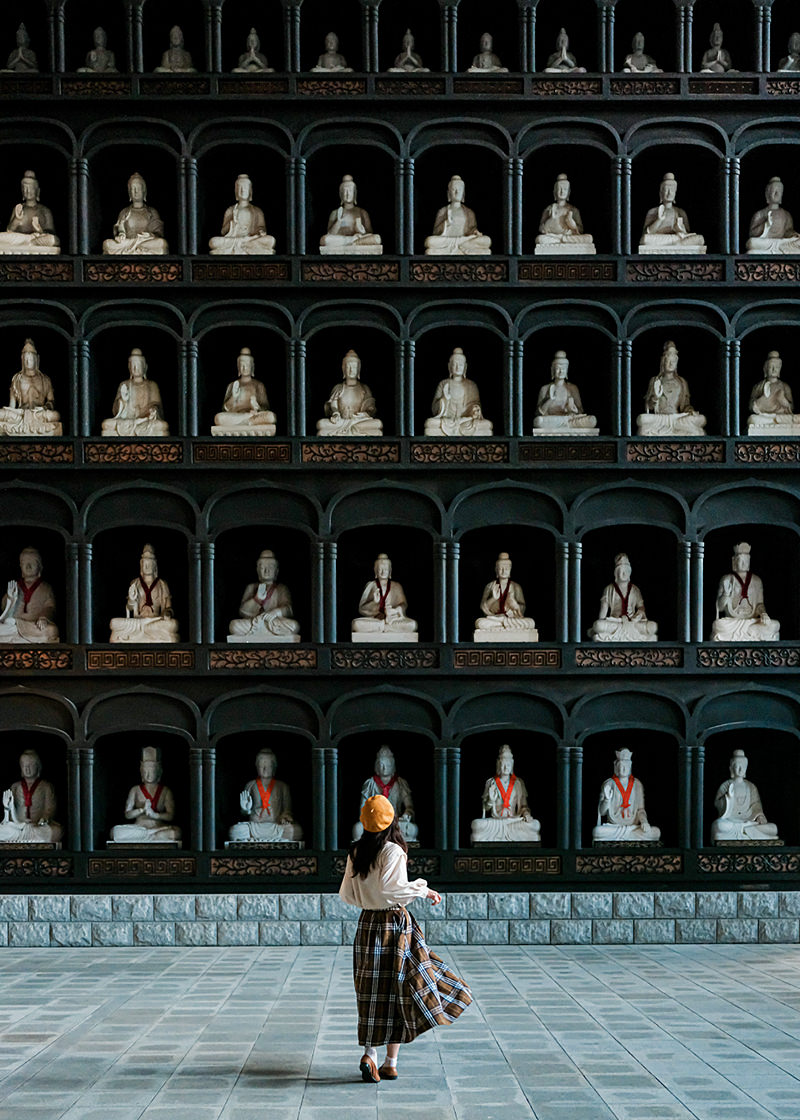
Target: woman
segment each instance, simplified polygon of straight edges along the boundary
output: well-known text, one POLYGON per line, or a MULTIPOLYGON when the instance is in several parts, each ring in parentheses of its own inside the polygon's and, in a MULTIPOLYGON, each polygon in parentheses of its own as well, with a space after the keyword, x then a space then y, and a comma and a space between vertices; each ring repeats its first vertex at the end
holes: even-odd
POLYGON ((367 798, 359 816, 364 831, 360 839, 352 844, 339 894, 345 902, 362 908, 354 943, 353 966, 358 1008, 358 1039, 364 1050, 359 1067, 363 1081, 396 1080, 399 1046, 434 1026, 453 1022, 473 1000, 468 986, 445 967, 441 959, 429 951, 417 922, 404 906, 414 898, 429 898, 435 906, 442 898, 422 878, 409 883, 406 870, 407 845, 396 820, 393 805, 384 795, 367 798), (376 1046, 387 1044, 385 1063, 378 1070, 376 1046))

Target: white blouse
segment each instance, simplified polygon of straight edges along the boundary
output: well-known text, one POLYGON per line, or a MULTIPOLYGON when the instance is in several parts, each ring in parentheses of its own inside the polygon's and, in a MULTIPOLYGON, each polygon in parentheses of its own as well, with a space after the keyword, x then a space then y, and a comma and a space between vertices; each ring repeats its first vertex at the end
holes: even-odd
POLYGON ((367 910, 383 910, 399 905, 404 906, 413 899, 426 897, 428 888, 427 880, 417 879, 410 883, 407 877, 407 857, 399 845, 388 841, 379 854, 375 864, 364 879, 357 875, 353 876, 352 862, 348 854, 345 873, 338 893, 345 903, 367 910))

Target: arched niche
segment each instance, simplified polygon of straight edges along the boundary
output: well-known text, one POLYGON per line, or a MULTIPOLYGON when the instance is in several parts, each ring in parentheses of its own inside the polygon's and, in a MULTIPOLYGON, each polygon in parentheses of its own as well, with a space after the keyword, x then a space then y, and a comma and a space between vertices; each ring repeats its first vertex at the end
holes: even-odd
POLYGON ((322 715, 316 704, 304 696, 284 689, 274 691, 266 687, 222 695, 210 704, 206 714, 209 736, 212 741, 236 734, 244 728, 262 728, 266 731, 301 733, 308 739, 319 739, 322 715))
POLYGON ((194 69, 201 73, 210 71, 208 28, 210 30, 210 18, 204 0, 171 0, 168 5, 159 4, 156 0, 145 0, 143 11, 143 48, 144 72, 149 73, 155 71, 161 64, 163 54, 170 48, 169 34, 172 27, 178 25, 183 32, 185 49, 191 54, 194 69))
POLYGON ((565 26, 569 39, 569 51, 575 57, 577 65, 591 72, 597 72, 600 67, 598 19, 598 11, 595 0, 575 0, 566 11, 562 0, 539 0, 536 10, 536 61, 537 71, 541 72, 545 70, 548 60, 556 51, 556 42, 560 29, 565 26))
POLYGON ((263 211, 267 233, 276 238, 275 253, 282 254, 288 253, 287 170, 287 155, 276 144, 261 138, 252 121, 247 121, 248 141, 214 140, 202 146, 198 161, 199 192, 197 222, 199 232, 198 253, 210 253, 209 240, 221 235, 226 211, 236 204, 235 187, 237 176, 246 174, 252 182, 252 204, 263 211))
POLYGON ((489 11, 483 0, 459 0, 457 9, 458 71, 465 72, 471 66, 474 58, 480 51, 480 41, 483 33, 490 33, 493 39, 493 53, 499 57, 501 66, 512 72, 518 72, 523 68, 520 56, 519 7, 516 0, 495 0, 489 11))
POLYGON ((331 216, 340 207, 340 187, 345 175, 352 176, 356 186, 356 204, 368 213, 373 233, 380 236, 384 254, 397 253, 398 207, 396 180, 397 157, 384 136, 378 139, 378 130, 354 121, 340 123, 337 128, 333 123, 325 129, 326 141, 313 148, 308 156, 306 179, 307 255, 319 254, 321 237, 326 234, 331 216))
POLYGON ((243 348, 249 349, 254 361, 254 377, 263 383, 267 394, 269 409, 275 413, 278 435, 290 431, 290 368, 287 333, 275 321, 276 316, 268 316, 254 304, 249 310, 237 304, 227 309, 223 321, 199 335, 198 396, 199 435, 208 436, 216 414, 222 412, 228 385, 238 379, 237 361, 243 348))
POLYGON ((797 697, 787 692, 746 684, 734 690, 703 698, 697 705, 692 715, 690 731, 691 741, 701 743, 711 736, 721 732, 734 731, 758 726, 766 737, 774 731, 790 731, 796 735, 800 732, 800 708, 797 697))
POLYGON ((662 486, 636 484, 631 478, 623 482, 596 488, 584 493, 575 501, 568 518, 568 529, 579 535, 588 530, 604 526, 610 527, 627 522, 667 527, 679 534, 685 534, 688 513, 685 501, 676 493, 662 486))
POLYGON ((800 29, 798 22, 796 6, 793 0, 775 0, 771 10, 771 67, 773 71, 777 70, 781 62, 789 56, 789 42, 791 35, 800 29))
MULTIPOLYGON (((75 251, 70 242, 70 209, 73 198, 73 190, 69 175, 69 157, 65 147, 54 139, 40 138, 36 122, 31 120, 26 137, 18 136, 16 129, 0 125, 0 159, 4 168, 3 185, 0 194, 0 228, 6 229, 15 209, 23 201, 21 182, 26 171, 34 172, 39 188, 39 202, 52 212, 55 235, 59 238, 62 255, 75 251)), ((31 255, 30 261, 41 259, 31 255)), ((45 133, 50 131, 45 121, 45 133)))
POLYGON ((632 52, 632 42, 634 35, 641 32, 645 38, 645 53, 654 59, 659 69, 665 72, 675 72, 679 68, 676 56, 677 22, 679 17, 673 0, 652 0, 643 8, 640 0, 618 0, 614 9, 615 19, 615 31, 614 38, 615 50, 614 69, 619 72, 624 69, 626 59, 632 52))
POLYGON ((16 48, 16 34, 20 24, 24 23, 30 39, 29 48, 35 54, 39 73, 51 73, 50 40, 46 6, 44 0, 6 0, 0 19, 0 66, 5 67, 10 56, 16 48))
POLYGON ((667 172, 673 174, 678 182, 676 205, 687 213, 688 230, 703 237, 709 254, 723 252, 725 245, 725 186, 723 173, 724 161, 722 154, 712 148, 704 138, 698 137, 691 124, 676 121, 672 123, 666 134, 655 142, 643 144, 634 156, 632 170, 630 227, 631 251, 636 255, 649 211, 659 206, 660 186, 667 172), (703 191, 696 190, 697 183, 704 183, 703 191))
POLYGON ((658 694, 653 689, 643 686, 620 689, 606 688, 602 691, 585 697, 577 702, 570 713, 567 737, 581 744, 585 738, 603 727, 629 728, 633 729, 650 728, 670 734, 679 739, 685 739, 687 726, 687 711, 683 702, 672 696, 658 694))
POLYGON ((199 711, 195 703, 184 696, 140 685, 129 689, 110 692, 95 696, 83 709, 81 720, 85 738, 90 742, 118 731, 136 731, 147 734, 163 731, 182 736, 185 740, 193 740, 197 734, 199 711))
POLYGON ((800 381, 796 378, 793 367, 794 356, 800 347, 800 304, 775 310, 762 325, 754 326, 742 335, 739 370, 740 430, 747 435, 747 420, 752 411, 750 404, 752 393, 765 377, 765 367, 769 353, 778 352, 783 363, 779 378, 789 386, 793 396, 795 413, 800 409, 800 381))
POLYGON ((466 533, 483 527, 498 517, 498 510, 502 510, 503 518, 510 524, 523 524, 546 527, 557 534, 562 531, 564 516, 563 506, 557 498, 538 485, 535 489, 525 484, 496 482, 491 484, 484 484, 459 494, 450 508, 448 519, 450 530, 458 540, 466 533))
MULTIPOLYGON (((277 71, 289 70, 284 47, 284 8, 279 0, 264 0, 255 8, 250 0, 224 0, 222 11, 222 72, 231 72, 238 64, 239 57, 247 53, 247 37, 251 28, 255 28, 260 40, 260 52, 267 56, 267 65, 277 71)), ((256 72, 252 77, 259 77, 256 72)))
POLYGON ((764 594, 764 605, 769 617, 780 622, 780 641, 796 640, 800 634, 800 598, 796 592, 795 572, 800 561, 800 542, 796 526, 771 522, 767 513, 746 502, 745 493, 739 492, 739 523, 707 532, 705 536, 704 582, 703 593, 705 638, 710 639, 711 627, 716 615, 716 602, 721 578, 732 571, 733 546, 745 541, 751 545, 751 571, 762 579, 764 594), (765 515, 763 520, 754 518, 762 511, 765 515), (745 511, 750 515, 746 520, 742 515, 745 511))
POLYGON ((136 483, 98 490, 87 502, 82 515, 87 539, 109 528, 124 526, 139 527, 145 523, 142 511, 147 510, 147 525, 181 530, 188 539, 197 532, 198 510, 193 500, 187 495, 164 486, 140 481, 136 483))
POLYGON ((94 47, 93 32, 98 27, 103 27, 107 36, 107 48, 114 53, 117 72, 126 73, 130 68, 127 41, 127 24, 124 5, 120 3, 110 3, 106 0, 66 0, 64 7, 65 15, 65 44, 67 72, 73 73, 87 64, 87 56, 94 47))
MULTIPOLYGON (((56 801, 56 811, 53 819, 61 825, 63 830, 62 848, 69 848, 72 831, 69 815, 70 806, 67 749, 67 738, 39 728, 10 728, 0 731, 0 782, 4 791, 20 780, 20 756, 23 751, 34 750, 41 760, 41 779, 53 783, 56 801)), ((2 844, 0 851, 6 851, 15 845, 2 844)), ((30 845, 19 844, 16 849, 23 850, 30 845)))
POLYGON ((39 552, 42 562, 42 579, 52 587, 56 608, 53 620, 58 629, 60 642, 67 641, 66 630, 67 606, 66 602, 67 582, 65 535, 44 523, 31 522, 30 515, 21 523, 2 521, 2 534, 0 538, 0 588, 5 599, 7 583, 20 579, 20 554, 23 549, 33 548, 39 552))
POLYGON ((553 131, 553 138, 529 149, 524 157, 523 196, 523 253, 533 254, 544 212, 553 203, 555 184, 559 175, 566 174, 571 184, 570 201, 579 211, 584 231, 592 236, 598 253, 614 252, 613 229, 615 174, 611 151, 605 146, 583 142, 581 135, 583 128, 565 123, 553 131))
POLYGON ((167 139, 153 139, 159 134, 154 130, 148 134, 146 121, 127 127, 118 124, 110 138, 101 139, 108 131, 101 132, 89 155, 88 196, 88 241, 90 254, 102 255, 103 242, 114 238, 114 230, 118 217, 129 205, 128 181, 137 171, 146 183, 146 204, 156 210, 164 226, 163 236, 172 255, 179 253, 184 217, 179 211, 180 191, 178 153, 173 146, 174 138, 162 127, 167 139))
POLYGON ((798 821, 796 792, 800 778, 800 746, 797 731, 761 727, 753 720, 751 726, 725 730, 709 735, 705 741, 704 780, 704 844, 712 845, 711 827, 724 809, 724 797, 718 805, 716 800, 721 784, 730 778, 730 761, 734 750, 743 750, 748 760, 746 779, 756 785, 766 820, 777 826, 779 838, 792 847, 800 845, 800 827, 798 821))
POLYGON ((756 213, 764 209, 766 205, 765 191, 771 179, 777 177, 781 179, 784 187, 784 195, 781 205, 800 221, 800 128, 785 124, 781 130, 782 138, 772 143, 765 141, 749 148, 744 153, 741 159, 740 192, 740 243, 738 247, 740 253, 745 253, 752 221, 756 213))
POLYGON ((64 321, 66 316, 57 314, 55 308, 40 309, 35 305, 28 304, 20 308, 5 307, 0 322, 0 352, 6 357, 1 386, 4 404, 8 403, 8 395, 13 375, 22 368, 22 349, 28 339, 32 341, 39 355, 39 369, 52 383, 55 410, 60 414, 63 435, 74 433, 77 428, 76 402, 72 384, 71 367, 72 360, 70 346, 72 331, 64 321))
POLYGON ((701 538, 709 532, 722 527, 735 527, 741 524, 742 510, 752 511, 758 515, 752 519, 754 524, 774 524, 786 526, 800 524, 800 502, 793 492, 750 480, 743 484, 726 485, 707 492, 699 498, 693 509, 690 524, 701 538))
POLYGON ((359 313, 359 308, 350 305, 350 312, 339 310, 338 324, 311 329, 306 338, 305 388, 306 396, 306 434, 316 435, 316 422, 325 417, 325 406, 335 386, 343 380, 343 360, 350 350, 355 350, 361 362, 360 381, 369 388, 376 403, 376 418, 382 422, 384 436, 396 435, 400 428, 400 407, 398 386, 399 342, 373 315, 359 313))
POLYGON ((742 72, 751 72, 758 69, 758 60, 756 56, 756 7, 752 0, 696 0, 693 15, 693 39, 694 69, 700 72, 703 55, 710 47, 710 39, 714 24, 720 23, 723 34, 723 49, 731 55, 732 69, 742 72))
POLYGON ((62 696, 33 689, 15 687, 0 692, 0 732, 11 739, 17 730, 40 731, 58 738, 65 743, 74 738, 77 720, 77 710, 71 701, 62 696))
MULTIPOLYGON (((317 65, 318 58, 325 52, 325 36, 332 31, 339 39, 339 53, 343 55, 349 68, 355 71, 364 71, 365 65, 362 56, 362 10, 359 0, 339 0, 333 10, 328 0, 303 0, 300 10, 300 29, 301 69, 307 72, 317 65)), ((339 72, 330 72, 336 78, 339 72)))
MULTIPOLYGON (((493 255, 508 253, 510 248, 506 206, 503 195, 505 176, 505 159, 496 147, 473 137, 472 122, 453 122, 453 129, 458 131, 434 132, 428 144, 420 143, 421 150, 415 161, 414 253, 424 255, 426 238, 432 235, 438 210, 448 205, 448 183, 453 176, 461 176, 465 185, 464 204, 474 211, 478 228, 482 234, 491 238, 493 255)), ((475 132, 481 135, 480 122, 476 122, 475 132)))
POLYGON ((441 505, 437 498, 421 490, 385 481, 343 492, 336 497, 326 512, 325 519, 334 535, 367 526, 382 526, 386 518, 386 511, 391 510, 393 524, 399 527, 420 528, 431 534, 441 533, 443 514, 441 505))
POLYGON ((727 366, 724 342, 718 333, 702 325, 692 323, 685 308, 683 312, 673 310, 673 324, 655 326, 650 330, 643 330, 633 338, 631 366, 631 430, 635 433, 637 429, 637 417, 646 411, 645 401, 651 380, 659 375, 666 342, 676 344, 679 356, 678 375, 688 383, 692 409, 706 417, 706 435, 727 434, 726 404, 727 392, 727 366))
POLYGON ((433 416, 433 400, 440 382, 449 378, 448 364, 455 349, 462 349, 467 362, 466 377, 476 382, 480 395, 482 416, 493 423, 493 436, 504 435, 504 416, 508 415, 508 379, 506 375, 506 336, 487 324, 478 307, 463 306, 446 313, 448 325, 427 329, 416 337, 414 375, 414 435, 423 436, 426 419, 433 416))
POLYGON ((407 29, 411 31, 415 41, 414 52, 420 56, 424 67, 434 72, 442 70, 441 21, 441 8, 436 0, 381 0, 379 8, 379 70, 386 71, 392 67, 396 58, 403 53, 403 37, 407 29))
POLYGON ((440 738, 443 718, 439 704, 428 696, 383 685, 379 685, 368 691, 345 692, 331 706, 327 715, 329 735, 333 740, 379 727, 387 726, 387 712, 391 711, 391 726, 398 730, 425 733, 434 738, 440 738))
POLYGON ((0 491, 0 524, 5 526, 15 522, 22 526, 28 526, 34 529, 40 526, 57 531, 66 540, 74 531, 76 512, 74 505, 61 494, 47 487, 15 482, 9 482, 0 491))
POLYGON ((596 416, 601 435, 619 434, 613 430, 614 402, 616 394, 616 342, 608 330, 600 328, 576 310, 562 302, 557 306, 549 306, 522 337, 523 347, 523 431, 526 436, 532 433, 540 395, 548 390, 552 381, 551 370, 556 353, 565 352, 569 361, 568 379, 578 390, 585 413, 596 416))
POLYGON ((466 696, 456 701, 448 716, 446 732, 456 738, 467 737, 481 729, 494 729, 498 735, 515 728, 531 728, 552 738, 562 738, 564 725, 564 711, 558 703, 548 697, 538 696, 526 691, 507 689, 501 692, 493 690, 466 696))

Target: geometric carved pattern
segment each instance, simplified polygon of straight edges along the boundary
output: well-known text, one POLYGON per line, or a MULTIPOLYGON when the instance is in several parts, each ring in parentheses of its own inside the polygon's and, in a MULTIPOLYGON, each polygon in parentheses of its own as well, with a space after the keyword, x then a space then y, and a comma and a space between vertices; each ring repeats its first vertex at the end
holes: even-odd
POLYGON ((595 443, 576 440, 570 441, 546 443, 534 442, 519 444, 519 462, 616 462, 617 452, 615 443, 595 443))
POLYGON ((411 261, 410 276, 413 281, 426 282, 467 283, 504 282, 508 281, 508 267, 506 262, 476 261, 411 261))
POLYGON ((679 648, 657 648, 649 647, 638 649, 616 649, 598 648, 592 647, 576 649, 576 667, 599 668, 678 668, 683 667, 683 651, 679 648))
POLYGON ((388 649, 382 648, 333 649, 331 655, 331 668, 352 670, 367 669, 433 669, 439 667, 439 655, 438 650, 405 648, 388 649))
POLYGON ((773 442, 760 441, 751 443, 736 443, 735 448, 735 461, 753 464, 784 463, 794 464, 800 462, 800 441, 792 442, 773 442))
POLYGON ((195 653, 191 650, 87 650, 87 669, 92 670, 107 670, 122 671, 146 669, 160 670, 164 669, 193 670, 195 666, 195 653))
MULTIPOLYGON (((441 863, 439 856, 415 856, 409 853, 407 870, 410 877, 426 877, 440 875, 441 863)), ((337 855, 332 858, 331 865, 331 878, 339 878, 344 874, 346 863, 346 857, 337 855)))
POLYGON ((287 443, 271 443, 244 439, 237 442, 198 443, 193 445, 193 462, 198 463, 229 463, 233 462, 286 463, 291 462, 291 445, 287 443))
POLYGON ((62 90, 67 96, 113 97, 130 95, 131 89, 130 79, 126 77, 113 78, 98 75, 91 79, 75 78, 64 76, 62 80, 62 90))
POLYGON ((210 863, 210 875, 216 878, 278 876, 286 878, 299 878, 318 874, 318 859, 314 856, 298 856, 282 855, 280 856, 241 856, 233 857, 212 856, 210 863))
POLYGON ((697 94, 723 98, 733 95, 756 95, 759 91, 757 79, 751 80, 724 80, 720 81, 699 79, 689 82, 689 92, 692 96, 697 94))
POLYGON ((768 259, 770 260, 736 260, 735 265, 735 275, 738 280, 765 283, 778 283, 782 282, 793 283, 800 281, 800 260, 789 261, 768 259))
POLYGON ((766 91, 768 95, 775 96, 800 96, 800 78, 796 78, 786 77, 782 78, 768 77, 766 80, 766 91))
POLYGON ((776 668, 800 668, 800 648, 778 648, 764 644, 756 646, 744 646, 736 647, 728 646, 700 647, 697 652, 698 666, 702 668, 729 669, 776 668))
POLYGON ((73 874, 73 861, 69 858, 50 856, 19 856, 7 858, 0 858, 0 877, 12 878, 29 877, 70 878, 73 874))
POLYGON ((0 669, 7 670, 47 671, 54 670, 71 670, 73 666, 73 657, 72 650, 55 650, 34 647, 17 649, 11 648, 0 648, 0 669))
POLYGON ((74 463, 74 449, 72 445, 55 443, 26 441, 18 443, 0 444, 0 463, 74 463))
POLYGON ((306 78, 297 80, 296 93, 303 95, 320 96, 324 97, 329 96, 354 95, 366 93, 366 84, 363 79, 323 78, 306 78))
POLYGON ((192 263, 192 280, 197 281, 211 281, 222 282, 285 281, 289 279, 289 262, 256 261, 248 260, 231 262, 202 262, 192 263))
POLYGON ((302 262, 302 281, 333 282, 341 281, 362 282, 394 282, 400 280, 400 271, 399 262, 393 261, 372 262, 359 260, 360 261, 330 263, 326 262, 302 262))
POLYGON ((800 869, 800 854, 787 852, 780 853, 756 852, 750 853, 739 852, 730 854, 720 853, 698 853, 698 869, 702 872, 714 874, 743 873, 751 874, 760 873, 797 873, 800 869))
POLYGON ((120 261, 98 261, 86 262, 84 268, 84 280, 91 282, 106 282, 163 283, 183 280, 183 267, 181 262, 132 261, 122 260, 120 261))
POLYGON ((561 873, 561 857, 555 855, 481 856, 471 855, 469 856, 457 856, 454 861, 454 870, 456 874, 477 875, 508 875, 512 874, 557 875, 561 873))
POLYGON ((100 857, 90 857, 88 861, 88 873, 90 877, 103 877, 107 876, 133 878, 146 875, 155 876, 193 876, 196 872, 196 859, 192 857, 152 856, 154 857, 126 857, 122 858, 100 857))
POLYGON ((164 464, 179 463, 183 461, 183 448, 180 442, 120 442, 105 441, 84 444, 84 463, 101 464, 111 464, 152 463, 164 464))
POLYGON ((9 282, 13 283, 26 281, 41 282, 51 282, 64 281, 71 282, 74 278, 74 263, 70 260, 60 260, 51 258, 38 261, 15 262, 7 261, 0 261, 0 282, 9 282))
POLYGON ((213 650, 210 651, 210 666, 211 670, 272 669, 315 669, 317 665, 317 651, 291 648, 246 648, 213 650))
POLYGON ((717 463, 725 461, 725 448, 722 442, 683 441, 679 442, 661 441, 640 441, 627 443, 626 458, 628 462, 643 463, 663 463, 667 464, 688 463, 717 463))
POLYGON ((621 78, 612 78, 610 82, 610 91, 613 95, 634 97, 658 95, 680 95, 680 79, 638 78, 629 79, 621 78))
POLYGON ((456 649, 453 656, 454 669, 485 669, 494 668, 515 669, 557 669, 561 668, 561 649, 517 648, 510 649, 456 649))
POLYGON ((441 443, 425 443, 411 445, 411 462, 430 464, 507 463, 509 458, 507 445, 498 443, 456 443, 450 441, 441 443))
POLYGON ((725 266, 723 261, 628 261, 626 267, 626 279, 630 282, 663 282, 672 283, 721 281, 725 280, 725 266))
POLYGON ((302 443, 302 462, 319 464, 368 463, 395 463, 400 461, 400 443, 382 442, 378 443, 350 442, 302 443))
POLYGON ((598 79, 566 78, 545 79, 536 77, 530 82, 530 94, 537 96, 551 96, 559 94, 569 96, 594 96, 602 93, 602 81, 598 79))
POLYGON ((564 262, 542 261, 530 262, 526 261, 518 265, 518 280, 523 281, 575 281, 584 282, 616 280, 616 264, 612 262, 592 262, 578 261, 564 262))
POLYGON ((661 854, 640 852, 640 853, 598 855, 600 854, 577 854, 576 859, 576 872, 583 874, 668 874, 680 873, 683 868, 683 857, 679 854, 661 854))
POLYGON ((417 79, 409 75, 404 77, 394 78, 375 78, 375 89, 377 93, 382 93, 410 95, 440 95, 446 92, 445 79, 417 79))

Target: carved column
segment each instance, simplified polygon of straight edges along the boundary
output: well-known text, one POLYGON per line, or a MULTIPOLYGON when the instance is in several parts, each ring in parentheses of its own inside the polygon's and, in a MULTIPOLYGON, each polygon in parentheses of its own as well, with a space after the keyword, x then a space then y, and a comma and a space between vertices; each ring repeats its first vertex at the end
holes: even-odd
POLYGON ((460 779, 461 747, 452 745, 448 750, 449 759, 448 776, 448 799, 449 803, 448 818, 448 839, 450 849, 457 849, 460 844, 460 779))
POLYGON ((726 173, 726 220, 725 237, 727 239, 722 250, 727 253, 741 253, 743 248, 740 244, 740 181, 741 161, 739 156, 727 158, 725 167, 726 173))
POLYGON ((679 766, 678 783, 679 804, 678 809, 678 845, 683 848, 688 848, 692 846, 691 833, 691 806, 692 776, 691 772, 692 760, 692 751, 686 744, 680 743, 678 750, 678 762, 679 766))
POLYGON ((679 621, 679 627, 678 640, 682 642, 688 642, 692 641, 691 595, 691 564, 692 542, 684 539, 679 542, 680 558, 680 567, 678 575, 678 593, 681 610, 679 621))
POLYGON ((72 541, 67 544, 66 596, 66 634, 64 640, 70 644, 78 644, 80 640, 79 602, 80 598, 80 550, 77 542, 72 541))
POLYGON ((326 819, 326 839, 325 850, 335 851, 339 849, 338 792, 338 752, 334 747, 324 748, 325 760, 326 819))
POLYGON ((189 641, 193 643, 202 643, 202 547, 200 541, 192 540, 189 545, 190 565, 189 580, 190 614, 190 626, 189 641))
POLYGON ((773 0, 752 0, 757 9, 755 13, 756 21, 756 46, 755 65, 756 69, 763 73, 768 73, 772 70, 771 57, 771 11, 773 0))
POLYGON ((696 745, 692 752, 692 804, 693 808, 690 847, 697 849, 704 846, 704 772, 705 750, 704 745, 696 745))
POLYGON ((312 573, 312 629, 310 641, 321 644, 325 641, 324 625, 326 597, 325 572, 325 543, 317 538, 314 544, 314 567, 312 573))
POLYGON ((741 435, 740 384, 740 366, 741 344, 740 339, 728 339, 725 344, 727 357, 726 366, 727 376, 725 390, 724 413, 728 418, 728 431, 731 436, 737 437, 741 435))
POLYGON ((190 255, 196 255, 198 251, 197 210, 198 203, 197 192, 198 173, 197 160, 192 157, 183 157, 183 169, 187 187, 187 250, 190 255))
POLYGON ((193 744, 189 751, 189 799, 190 831, 189 842, 192 850, 200 850, 203 846, 204 788, 203 775, 203 749, 193 744))
POLYGON ((79 558, 79 594, 78 598, 79 608, 79 641, 83 644, 89 644, 93 641, 92 631, 93 627, 92 574, 91 570, 92 558, 92 543, 84 542, 78 544, 79 558))
POLYGON ((337 640, 337 602, 336 597, 337 575, 337 542, 328 540, 325 544, 326 554, 326 578, 325 585, 327 589, 326 601, 327 605, 327 610, 325 618, 325 641, 330 644, 335 644, 337 640))
POLYGON ((631 178, 632 161, 630 156, 616 156, 615 161, 615 213, 614 250, 616 254, 631 255, 631 178))
POLYGON ((448 850, 447 819, 448 792, 447 785, 447 748, 439 744, 434 749, 434 835, 433 839, 434 847, 440 851, 448 850))
POLYGON ((567 849, 570 845, 571 800, 570 795, 571 782, 570 767, 571 751, 567 744, 559 743, 557 749, 557 808, 556 845, 562 849, 567 849))
POLYGON ((447 593, 447 627, 445 639, 448 643, 455 644, 459 641, 459 571, 460 543, 456 541, 450 541, 447 546, 447 577, 446 581, 447 593))
POLYGON ((599 7, 600 72, 607 73, 614 71, 614 29, 615 15, 614 6, 617 0, 597 0, 599 7))
POLYGON ((202 605, 202 630, 200 636, 202 642, 210 644, 215 641, 215 629, 214 606, 215 602, 214 583, 215 542, 203 542, 202 547, 202 584, 203 588, 202 605))
POLYGON ((582 785, 583 777, 582 773, 583 753, 583 746, 576 746, 571 749, 571 773, 570 777, 571 787, 571 847, 579 850, 582 846, 582 785))
POLYGON ((577 643, 581 641, 581 576, 582 542, 571 542, 568 607, 570 624, 570 640, 577 643))
POLYGON ((398 253, 412 256, 414 252, 414 158, 406 157, 400 160, 402 190, 400 201, 403 219, 402 230, 402 236, 398 243, 398 253))
POLYGON ((442 67, 444 72, 454 73, 457 69, 457 10, 451 0, 439 0, 442 10, 442 48, 443 52, 442 67))
POLYGON ((443 643, 447 641, 448 628, 447 623, 447 554, 448 550, 447 543, 442 540, 435 540, 434 545, 435 568, 434 573, 434 629, 433 640, 437 643, 443 643))
POLYGON ((303 0, 282 0, 284 11, 284 51, 286 67, 288 71, 296 73, 300 71, 300 4, 303 0))
POLYGON ((82 850, 90 851, 94 849, 94 817, 93 808, 94 786, 94 751, 90 746, 80 745, 79 750, 80 757, 79 761, 80 807, 79 819, 82 840, 80 846, 82 850))
POLYGON ((361 0, 362 8, 362 49, 363 71, 373 73, 379 71, 378 20, 378 4, 381 0, 361 0))
POLYGON ((76 743, 68 745, 67 755, 68 824, 66 838, 66 848, 75 851, 83 851, 83 840, 81 828, 81 747, 76 743))
POLYGON ((310 847, 325 849, 326 788, 325 749, 314 745, 311 750, 312 790, 312 809, 313 821, 310 847))
POLYGON ((293 226, 290 222, 290 234, 291 252, 297 255, 303 255, 306 251, 306 161, 304 157, 294 156, 291 160, 290 204, 295 217, 293 226))
POLYGON ((293 371, 293 383, 290 387, 290 404, 289 435, 306 436, 305 412, 306 343, 304 339, 291 339, 289 343, 290 359, 290 367, 293 371))
POLYGON ((536 69, 535 48, 535 42, 536 0, 532 3, 528 0, 520 0, 519 21, 520 49, 520 66, 523 73, 534 73, 536 69))
POLYGON ((188 208, 188 171, 186 158, 181 158, 179 168, 179 203, 178 226, 178 253, 183 256, 187 254, 188 250, 187 222, 188 208))
MULTIPOLYGON (((521 342, 517 339, 508 339, 504 344, 506 373, 505 384, 508 388, 503 392, 503 430, 510 434, 522 434, 522 411, 521 406, 522 384, 521 361, 521 342)), ((497 418, 494 422, 496 431, 498 425, 497 418)))
POLYGON ((85 437, 91 435, 91 430, 93 418, 91 393, 89 380, 90 376, 90 365, 89 344, 86 339, 76 340, 78 386, 80 393, 78 409, 78 421, 77 434, 85 437))
POLYGON ((65 40, 64 27, 65 21, 64 0, 47 0, 49 40, 48 46, 49 66, 50 71, 54 73, 63 73, 65 69, 65 40))
POLYGON ((558 563, 556 575, 557 597, 556 626, 556 640, 563 643, 569 642, 570 638, 569 617, 569 560, 570 546, 568 541, 563 539, 558 542, 558 563))
POLYGON ((401 343, 401 360, 399 374, 399 386, 401 391, 398 395, 401 406, 400 413, 402 425, 398 432, 399 435, 414 435, 415 394, 415 339, 404 339, 401 343))
POLYGON ((632 343, 631 339, 626 339, 618 341, 618 359, 620 363, 618 384, 619 388, 614 390, 614 395, 617 399, 613 402, 618 424, 617 430, 622 437, 630 437, 632 433, 632 414, 633 410, 631 385, 632 343))
POLYGON ((198 425, 198 343, 195 339, 182 340, 182 348, 184 353, 185 385, 184 401, 180 404, 182 429, 184 435, 195 437, 199 434, 198 425))
POLYGON ((143 6, 144 0, 126 0, 129 16, 129 51, 132 72, 141 74, 144 70, 143 59, 143 6))
POLYGON ((202 768, 203 802, 202 831, 202 849, 209 851, 213 851, 219 846, 216 834, 216 750, 211 747, 207 747, 199 752, 202 756, 201 764, 202 768))
POLYGON ((211 0, 210 10, 206 14, 207 52, 211 72, 218 73, 222 72, 222 6, 223 0, 211 0))
MULTIPOLYGON (((71 429, 77 437, 84 434, 84 402, 83 398, 85 382, 88 378, 88 343, 80 339, 72 339, 70 343, 70 384, 71 398, 70 411, 71 429)), ((88 386, 85 391, 88 397, 88 386)))
POLYGON ((703 628, 704 564, 704 542, 700 541, 693 542, 692 589, 691 601, 694 605, 692 642, 700 642, 704 641, 703 628))
POLYGON ((508 191, 510 220, 510 244, 507 250, 513 255, 522 255, 523 201, 523 160, 519 157, 512 157, 507 160, 507 173, 509 181, 508 191))
POLYGON ((683 68, 685 72, 691 73, 693 68, 692 60, 693 52, 693 10, 695 0, 679 0, 683 6, 683 19, 684 29, 683 33, 684 51, 684 64, 683 68))
POLYGON ((89 181, 88 162, 86 158, 72 159, 70 166, 71 176, 70 224, 69 236, 70 251, 82 255, 89 255, 89 218, 88 185, 89 181))

